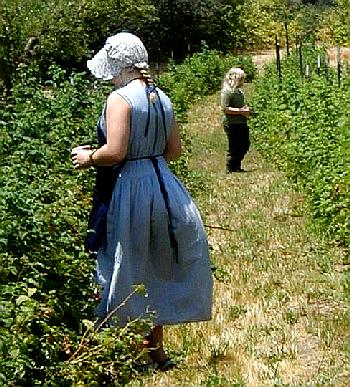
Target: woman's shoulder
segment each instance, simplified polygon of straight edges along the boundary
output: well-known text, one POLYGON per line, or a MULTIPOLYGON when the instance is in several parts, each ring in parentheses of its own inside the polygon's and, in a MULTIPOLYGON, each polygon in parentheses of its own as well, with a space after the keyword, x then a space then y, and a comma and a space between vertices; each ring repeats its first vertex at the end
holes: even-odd
POLYGON ((170 100, 170 98, 167 94, 167 93, 162 90, 162 89, 157 86, 156 89, 159 95, 164 98, 170 100))
POLYGON ((130 98, 122 93, 119 93, 119 90, 115 90, 111 92, 107 98, 106 105, 106 110, 110 108, 115 108, 128 107, 130 108, 131 102, 130 98))
POLYGON ((171 110, 173 109, 173 105, 169 96, 161 89, 160 90, 157 86, 157 90, 160 100, 163 105, 163 107, 166 107, 169 111, 169 109, 171 110))
POLYGON ((110 97, 114 99, 118 97, 123 99, 127 101, 129 104, 134 105, 138 103, 137 101, 143 100, 144 98, 145 92, 143 87, 139 85, 138 85, 129 84, 121 88, 114 90, 110 95, 110 97))
POLYGON ((119 99, 123 97, 124 93, 119 90, 114 90, 108 95, 107 99, 107 103, 118 101, 119 99))

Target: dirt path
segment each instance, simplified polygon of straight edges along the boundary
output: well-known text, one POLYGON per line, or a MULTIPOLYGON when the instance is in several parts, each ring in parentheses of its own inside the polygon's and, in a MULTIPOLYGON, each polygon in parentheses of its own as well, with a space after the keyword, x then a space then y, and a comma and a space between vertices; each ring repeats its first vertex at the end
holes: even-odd
POLYGON ((192 108, 186 129, 193 139, 193 154, 190 167, 200 176, 201 186, 194 185, 194 194, 207 229, 211 250, 211 259, 216 267, 213 309, 213 318, 210 322, 167 327, 165 335, 166 345, 179 365, 179 369, 163 374, 158 374, 143 378, 140 386, 242 386, 250 387, 271 386, 349 386, 350 375, 348 358, 346 354, 346 339, 349 335, 349 318, 347 314, 347 306, 342 297, 341 273, 337 271, 337 264, 342 258, 342 251, 328 245, 310 232, 308 226, 309 220, 302 195, 294 191, 283 173, 276 170, 254 150, 254 143, 244 162, 244 168, 249 172, 238 174, 226 174, 225 167, 226 138, 221 125, 218 96, 211 96, 192 108), (232 231, 221 230, 215 227, 227 228, 232 231))
POLYGON ((227 351, 219 351, 217 366, 223 374, 232 378, 232 374, 226 373, 229 367, 236 367, 236 373, 246 386, 302 385, 313 386, 323 385, 350 386, 349 364, 343 342, 349 328, 348 306, 342 299, 341 273, 337 272, 337 263, 341 262, 343 252, 310 233, 307 209, 302 195, 293 190, 283 173, 276 170, 254 150, 254 143, 244 162, 247 173, 226 175, 225 170, 226 139, 222 130, 217 98, 211 97, 205 105, 206 117, 200 118, 202 108, 192 112, 192 120, 188 129, 195 133, 193 166, 194 170, 205 170, 211 190, 209 197, 200 196, 200 206, 207 224, 223 226, 235 231, 230 232, 208 229, 214 262, 222 269, 223 281, 216 284, 215 318, 214 322, 218 348, 227 343, 227 351))
MULTIPOLYGON (((276 60, 276 51, 274 50, 267 50, 263 51, 260 51, 256 53, 252 53, 252 56, 253 62, 256 67, 259 74, 262 73, 265 65, 266 64, 276 60)), ((284 52, 285 51, 281 50, 281 58, 283 58, 284 52)))
MULTIPOLYGON (((200 178, 201 185, 193 185, 193 192, 207 229, 213 263, 216 267, 213 310, 213 319, 209 322, 170 327, 166 331, 166 344, 179 364, 179 369, 163 374, 150 375, 133 384, 139 386, 243 386, 249 387, 280 386, 327 386, 350 387, 349 340, 350 323, 347 303, 343 300, 342 275, 337 268, 343 257, 343 252, 310 232, 307 210, 303 196, 294 190, 283 173, 279 172, 254 150, 254 142, 242 165, 247 172, 239 174, 226 174, 225 168, 226 138, 222 128, 218 94, 207 98, 191 109, 185 130, 190 133, 193 143, 193 155, 191 159, 191 168, 200 178)), ((260 73, 265 63, 274 60, 274 53, 270 51, 253 55, 254 62, 260 73)))

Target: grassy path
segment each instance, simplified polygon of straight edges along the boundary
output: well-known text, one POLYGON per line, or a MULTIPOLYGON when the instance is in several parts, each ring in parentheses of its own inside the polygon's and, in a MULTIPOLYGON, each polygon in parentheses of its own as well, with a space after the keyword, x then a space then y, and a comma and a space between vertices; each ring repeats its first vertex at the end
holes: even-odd
POLYGON ((190 168, 201 174, 207 188, 197 193, 196 201, 206 225, 225 227, 233 230, 229 232, 207 226, 212 261, 216 265, 213 313, 213 321, 166 328, 166 343, 173 356, 180 363, 180 368, 166 373, 145 377, 134 385, 154 386, 350 386, 349 357, 349 313, 342 296, 340 263, 342 256, 342 251, 327 244, 309 232, 306 226, 308 222, 303 197, 292 189, 285 176, 263 160, 252 144, 252 148, 243 163, 246 173, 236 174, 226 174, 225 169, 226 138, 221 125, 217 96, 210 96, 191 110, 186 130, 193 135, 193 155, 190 168))

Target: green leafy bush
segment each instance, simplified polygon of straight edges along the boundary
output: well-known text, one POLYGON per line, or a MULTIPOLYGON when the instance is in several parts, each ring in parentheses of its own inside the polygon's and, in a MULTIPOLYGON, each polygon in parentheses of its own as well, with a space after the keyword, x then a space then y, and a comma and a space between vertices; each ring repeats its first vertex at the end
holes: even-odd
MULTIPOLYGON (((93 171, 82 173, 73 169, 70 158, 70 148, 80 144, 94 144, 96 122, 110 87, 102 83, 97 87, 82 73, 69 75, 57 66, 49 67, 48 80, 40 81, 36 67, 21 67, 10 98, 0 106, 1 120, 0 157, 1 161, 0 222, 0 384, 21 386, 34 385, 43 381, 48 385, 61 385, 125 383, 137 374, 136 365, 143 361, 138 347, 151 321, 138 321, 128 325, 124 330, 108 328, 98 332, 92 328, 96 301, 96 289, 91 277, 95 261, 83 251, 83 238, 85 233, 94 176, 93 171)), ((186 64, 178 66, 172 64, 170 74, 164 74, 160 82, 174 100, 175 111, 184 119, 191 102, 218 87, 224 72, 223 62, 217 52, 208 52, 187 59, 186 64), (185 94, 191 89, 190 100, 185 94), (185 86, 194 84, 194 90, 185 86), (184 95, 185 105, 180 102, 184 95)), ((188 183, 193 179, 187 166, 191 150, 188 134, 183 133, 186 152, 180 160, 172 165, 173 171, 188 183)))
POLYGON ((328 11, 325 15, 322 25, 318 34, 320 40, 329 43, 329 45, 343 45, 348 46, 350 42, 350 0, 336 0, 334 8, 328 11))
POLYGON ((39 1, 35 0, 16 0, 12 1, 0 0, 0 76, 8 90, 12 87, 12 80, 16 77, 17 67, 20 63, 30 64, 37 63, 40 75, 44 75, 49 67, 53 64, 57 64, 67 69, 78 69, 85 68, 86 59, 90 57, 93 51, 100 47, 104 42, 107 36, 123 29, 138 31, 147 30, 147 26, 155 19, 154 8, 147 0, 142 0, 136 3, 129 0, 116 1, 112 0, 97 1, 93 0, 78 0, 74 1, 56 0, 39 1))
MULTIPOLYGON (((83 74, 73 74, 67 81, 65 72, 53 66, 50 70, 50 81, 41 86, 30 69, 23 69, 13 90, 11 104, 7 105, 3 115, 1 144, 0 239, 0 378, 7 385, 33 385, 42 380, 57 379, 57 375, 64 374, 66 367, 72 369, 72 363, 67 361, 76 348, 83 332, 82 319, 92 319, 95 305, 95 286, 91 278, 94 262, 83 250, 83 237, 85 233, 94 173, 80 173, 73 170, 70 159, 70 149, 79 143, 95 143, 95 124, 104 100, 103 89, 97 92, 83 74)), ((133 350, 126 352, 124 348, 116 349, 115 343, 104 350, 117 356, 124 353, 123 358, 130 366, 122 379, 129 375, 134 356, 133 350)), ((124 339, 136 345, 141 338, 127 331, 124 339)), ((112 339, 114 334, 111 330, 103 333, 103 340, 112 339)), ((96 373, 97 364, 92 364, 94 371, 87 378, 96 373)))
POLYGON ((318 52, 307 50, 304 63, 313 63, 311 67, 311 76, 301 79, 297 56, 293 56, 284 62, 282 69, 282 81, 279 82, 274 68, 270 67, 266 72, 264 77, 257 81, 253 103, 256 114, 251 123, 256 143, 266 156, 288 172, 292 179, 298 182, 308 194, 313 214, 316 219, 335 239, 349 247, 350 242, 350 156, 349 131, 350 123, 347 111, 350 100, 350 77, 344 78, 339 88, 335 71, 322 69, 319 76, 314 69, 318 52))

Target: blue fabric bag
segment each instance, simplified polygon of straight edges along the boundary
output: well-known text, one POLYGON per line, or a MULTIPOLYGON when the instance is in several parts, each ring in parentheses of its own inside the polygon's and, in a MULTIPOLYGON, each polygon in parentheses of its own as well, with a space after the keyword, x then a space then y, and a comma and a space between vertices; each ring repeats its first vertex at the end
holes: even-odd
MULTIPOLYGON (((93 197, 92 208, 89 217, 87 234, 85 240, 85 249, 89 252, 97 252, 98 250, 106 240, 107 222, 107 215, 113 191, 118 177, 127 160, 124 160, 116 166, 96 166, 96 179, 93 197)), ((97 132, 99 147, 103 146, 107 142, 101 126, 101 119, 104 119, 105 111, 105 106, 104 108, 101 117, 97 125, 97 132)))
POLYGON ((98 250, 106 240, 107 222, 107 215, 114 187, 118 177, 126 162, 125 160, 116 166, 112 167, 97 167, 96 182, 93 197, 92 209, 89 216, 88 227, 85 243, 85 249, 90 252, 97 252, 98 250))
POLYGON ((85 241, 85 247, 87 251, 92 252, 97 252, 99 248, 103 243, 106 233, 106 223, 108 208, 108 204, 101 202, 94 204, 89 217, 89 222, 88 229, 85 241))

